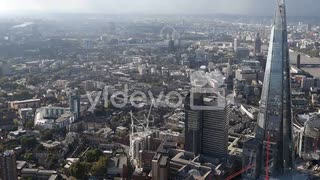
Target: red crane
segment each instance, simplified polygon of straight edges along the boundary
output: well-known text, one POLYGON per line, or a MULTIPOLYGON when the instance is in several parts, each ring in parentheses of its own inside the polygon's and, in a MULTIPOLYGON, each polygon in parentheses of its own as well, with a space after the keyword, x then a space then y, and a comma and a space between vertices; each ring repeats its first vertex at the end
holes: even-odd
POLYGON ((267 144, 267 148, 266 152, 267 150, 266 155, 266 180, 269 180, 269 172, 268 174, 269 168, 269 158, 270 144, 270 134, 268 130, 267 144))
MULTIPOLYGON (((270 134, 268 130, 267 142, 266 157, 266 180, 269 180, 269 172, 268 174, 269 166, 269 159, 270 153, 269 155, 270 149, 270 134)), ((248 166, 244 168, 243 168, 237 172, 227 177, 225 180, 231 180, 244 172, 254 167, 255 165, 256 164, 252 164, 248 166)))
POLYGON ((319 140, 315 139, 313 143, 314 149, 314 153, 316 153, 318 149, 319 140))
POLYGON ((248 166, 233 174, 227 177, 225 180, 230 180, 236 177, 246 171, 254 167, 255 165, 256 164, 251 164, 253 165, 248 166))
POLYGON ((252 163, 253 157, 253 151, 251 151, 249 162, 248 164, 252 164, 248 166, 243 168, 237 172, 227 177, 226 180, 230 180, 234 178, 248 170, 254 167, 255 165, 256 164, 252 163))

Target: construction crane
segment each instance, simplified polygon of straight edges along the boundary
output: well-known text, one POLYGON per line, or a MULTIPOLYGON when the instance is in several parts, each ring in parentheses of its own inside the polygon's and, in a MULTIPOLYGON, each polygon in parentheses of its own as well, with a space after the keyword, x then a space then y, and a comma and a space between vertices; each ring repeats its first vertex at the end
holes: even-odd
POLYGON ((252 162, 253 160, 253 151, 251 151, 250 156, 249 163, 247 164, 251 164, 250 165, 244 168, 243 168, 237 172, 227 177, 226 180, 231 180, 236 177, 250 169, 254 167, 255 165, 256 164, 252 162))
MULTIPOLYGON (((145 129, 144 130, 142 133, 149 134, 150 132, 149 124, 150 122, 149 120, 153 105, 153 101, 152 100, 148 113, 146 117, 145 115, 143 120, 140 120, 133 115, 132 111, 130 112, 131 122, 131 127, 130 144, 130 149, 129 153, 131 156, 132 157, 134 149, 134 134, 135 134, 134 130, 137 125, 135 125, 135 121, 141 126, 145 129)), ((155 120, 151 121, 152 122, 155 120)))
POLYGON ((267 150, 266 155, 266 180, 269 180, 269 159, 270 153, 269 155, 270 151, 270 133, 268 130, 267 144, 267 148, 266 152, 267 150))
MULTIPOLYGON (((250 165, 244 168, 243 168, 237 172, 227 177, 226 180, 231 180, 236 177, 250 169, 254 167, 255 165, 255 163, 252 163, 253 157, 253 152, 251 152, 250 157, 250 161, 249 163, 250 165)), ((270 133, 268 130, 267 139, 266 160, 266 173, 265 177, 267 177, 264 179, 269 180, 269 167, 270 151, 270 133)))
POLYGON ((149 123, 154 121, 155 120, 151 121, 148 119, 150 119, 150 115, 152 110, 153 104, 153 102, 152 102, 149 109, 148 114, 147 116, 144 116, 144 120, 140 120, 133 115, 132 111, 130 112, 131 120, 131 127, 133 131, 134 126, 137 126, 135 125, 134 124, 134 119, 139 124, 146 129, 147 132, 149 129, 149 123))
POLYGON ((252 164, 248 166, 233 174, 227 177, 225 180, 231 180, 239 175, 252 168, 256 165, 254 164, 252 164))

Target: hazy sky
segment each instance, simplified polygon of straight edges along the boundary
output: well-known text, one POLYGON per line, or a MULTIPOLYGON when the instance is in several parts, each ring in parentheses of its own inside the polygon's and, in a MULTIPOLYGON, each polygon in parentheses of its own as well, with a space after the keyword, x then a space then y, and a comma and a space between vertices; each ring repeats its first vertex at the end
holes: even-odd
MULTIPOLYGON (((125 13, 136 13, 159 14, 157 13, 165 14, 172 13, 179 14, 183 13, 186 14, 190 13, 194 14, 213 13, 242 14, 272 15, 276 0, 0 0, 0 14, 23 13, 38 13, 47 12, 54 13, 69 12, 76 13, 80 12, 87 13, 91 12, 112 14, 125 13)), ((287 10, 289 15, 307 15, 320 16, 320 0, 286 0, 287 4, 287 10)))

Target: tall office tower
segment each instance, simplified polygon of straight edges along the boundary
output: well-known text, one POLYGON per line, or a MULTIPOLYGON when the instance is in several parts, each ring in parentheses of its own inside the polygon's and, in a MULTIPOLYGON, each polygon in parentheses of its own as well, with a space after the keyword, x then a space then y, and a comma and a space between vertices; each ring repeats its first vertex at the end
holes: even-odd
POLYGON ((297 66, 296 67, 300 69, 301 65, 301 55, 299 53, 297 56, 297 66))
POLYGON ((234 48, 235 53, 236 52, 238 47, 240 46, 240 42, 238 38, 236 38, 235 37, 233 46, 234 48))
POLYGON ((175 41, 172 39, 171 38, 168 42, 168 48, 169 52, 174 52, 175 50, 175 41))
POLYGON ((76 114, 76 118, 79 118, 80 114, 80 97, 78 89, 76 89, 69 97, 69 104, 71 112, 72 112, 76 114))
POLYGON ((213 107, 209 110, 203 110, 202 125, 202 131, 201 150, 201 154, 205 155, 205 156, 217 158, 226 160, 228 144, 228 126, 229 124, 227 120, 226 109, 225 105, 218 104, 218 97, 203 97, 203 102, 204 106, 213 107))
POLYGON ((307 24, 307 30, 308 32, 312 30, 312 25, 311 24, 307 24))
POLYGON ((226 109, 225 104, 218 103, 218 98, 211 94, 193 94, 193 104, 200 107, 207 107, 202 110, 194 110, 190 105, 191 96, 186 97, 185 114, 186 112, 185 124, 185 149, 192 152, 197 155, 200 154, 212 158, 217 158, 221 160, 226 160, 228 141, 228 125, 229 125, 226 113, 226 109))
MULTIPOLYGON (((186 97, 185 110, 185 150, 188 151, 192 152, 195 154, 199 154, 200 152, 201 147, 200 147, 202 123, 201 124, 202 118, 202 111, 200 110, 193 110, 190 103, 192 102, 190 98, 191 98, 190 94, 186 97)), ((201 106, 203 103, 203 98, 202 94, 194 94, 193 97, 193 104, 201 106)))
POLYGON ((5 76, 9 76, 13 74, 11 63, 8 61, 4 61, 0 62, 0 75, 5 76))
POLYGON ((255 54, 260 54, 261 53, 261 49, 262 43, 259 33, 257 33, 254 41, 254 50, 255 54))
POLYGON ((271 33, 268 56, 264 81, 258 116, 258 123, 256 131, 256 138, 261 141, 262 145, 261 153, 262 155, 260 176, 276 177, 289 173, 294 167, 293 146, 292 123, 291 96, 290 91, 290 81, 289 56, 287 38, 286 12, 284 0, 278 0, 278 4, 277 6, 271 33))
POLYGON ((13 150, 7 150, 9 151, 5 151, 0 157, 0 161, 1 177, 3 180, 15 180, 19 179, 17 177, 16 162, 16 158, 13 150))

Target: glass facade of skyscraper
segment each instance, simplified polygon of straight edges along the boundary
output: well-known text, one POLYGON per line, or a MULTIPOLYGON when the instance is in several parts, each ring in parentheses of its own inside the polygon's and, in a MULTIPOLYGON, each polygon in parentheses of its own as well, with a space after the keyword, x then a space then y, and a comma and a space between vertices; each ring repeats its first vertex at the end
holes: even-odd
POLYGON ((283 0, 279 0, 274 19, 269 47, 264 83, 260 104, 260 109, 258 117, 258 124, 256 134, 256 138, 262 142, 262 158, 261 173, 262 175, 267 174, 271 176, 277 176, 285 173, 293 169, 293 158, 292 135, 292 125, 290 85, 290 77, 287 35, 286 14, 285 5, 283 0))

